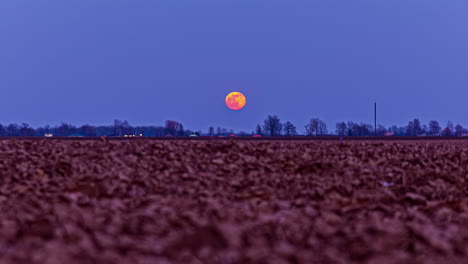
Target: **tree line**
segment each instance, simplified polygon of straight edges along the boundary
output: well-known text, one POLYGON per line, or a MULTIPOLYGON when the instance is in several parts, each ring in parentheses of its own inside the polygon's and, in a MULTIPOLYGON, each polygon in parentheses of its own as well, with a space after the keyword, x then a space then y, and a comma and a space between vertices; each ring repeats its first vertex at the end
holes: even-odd
MULTIPOLYGON (((455 125, 450 120, 443 128, 437 120, 432 120, 427 124, 422 124, 418 118, 412 120, 405 126, 398 126, 394 125, 387 127, 383 125, 379 124, 375 127, 367 123, 357 123, 352 121, 336 123, 335 129, 334 133, 329 133, 326 123, 322 120, 318 118, 312 118, 304 127, 306 131, 305 136, 331 135, 346 136, 459 136, 468 136, 468 130, 460 124, 455 125)), ((283 124, 277 115, 270 115, 264 120, 263 125, 257 124, 256 133, 267 136, 292 136, 297 135, 296 128, 292 123, 288 121, 283 124)))
MULTIPOLYGON (((164 125, 156 126, 131 126, 128 121, 114 120, 113 124, 105 126, 95 126, 87 124, 80 126, 76 126, 64 122, 57 126, 46 126, 35 128, 26 123, 18 124, 0 125, 0 137, 29 137, 51 135, 60 137, 77 136, 89 137, 110 136, 114 136, 118 137, 129 136, 164 137, 164 136, 181 137, 185 137, 193 135, 202 136, 251 136, 255 135, 264 136, 298 136, 297 127, 290 121, 282 122, 277 115, 269 115, 263 122, 257 125, 254 131, 250 132, 241 131, 236 133, 233 129, 209 127, 205 133, 201 131, 195 131, 185 128, 182 123, 172 120, 167 120, 164 125)), ((450 120, 443 128, 437 120, 432 120, 427 124, 422 124, 418 118, 412 120, 405 126, 398 126, 394 125, 387 127, 379 124, 377 127, 367 123, 357 123, 352 121, 336 123, 334 131, 330 132, 325 122, 319 118, 312 118, 303 126, 306 136, 332 135, 345 136, 463 136, 468 136, 468 130, 460 124, 454 125, 450 120)))

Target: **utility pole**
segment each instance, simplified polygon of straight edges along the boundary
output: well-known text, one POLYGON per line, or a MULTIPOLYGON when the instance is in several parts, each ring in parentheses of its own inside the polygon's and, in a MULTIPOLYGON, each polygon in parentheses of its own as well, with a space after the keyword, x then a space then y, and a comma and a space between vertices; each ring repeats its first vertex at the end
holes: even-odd
POLYGON ((375 134, 377 137, 377 121, 376 123, 377 117, 377 106, 375 101, 374 106, 374 122, 375 134))

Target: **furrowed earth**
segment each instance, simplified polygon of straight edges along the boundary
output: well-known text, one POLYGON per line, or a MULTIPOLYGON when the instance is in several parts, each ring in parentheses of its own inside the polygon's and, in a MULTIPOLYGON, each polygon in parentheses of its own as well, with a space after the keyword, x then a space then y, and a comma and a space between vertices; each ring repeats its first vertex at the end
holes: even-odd
POLYGON ((104 139, 87 141, 69 140, 0 140, 0 263, 234 263, 466 263, 468 257, 468 144, 463 141, 341 141, 250 141, 228 140, 187 141, 139 140, 109 141, 104 139))

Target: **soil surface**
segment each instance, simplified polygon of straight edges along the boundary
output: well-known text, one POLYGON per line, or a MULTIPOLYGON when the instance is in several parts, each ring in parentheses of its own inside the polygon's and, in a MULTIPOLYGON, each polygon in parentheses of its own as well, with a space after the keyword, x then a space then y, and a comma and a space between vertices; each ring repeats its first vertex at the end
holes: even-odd
POLYGON ((253 263, 468 263, 468 144, 461 141, 409 141, 401 142, 357 141, 243 141, 235 140, 215 141, 157 141, 153 140, 109 141, 104 139, 94 141, 52 140, 0 140, 0 263, 109 263, 195 263, 245 264, 253 263))

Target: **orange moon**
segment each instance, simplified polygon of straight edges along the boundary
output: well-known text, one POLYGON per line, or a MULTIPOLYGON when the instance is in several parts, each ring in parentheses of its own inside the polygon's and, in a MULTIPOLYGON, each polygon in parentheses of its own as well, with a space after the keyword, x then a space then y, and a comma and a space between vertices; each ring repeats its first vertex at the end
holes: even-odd
POLYGON ((246 98, 242 93, 238 92, 230 92, 226 97, 225 102, 228 108, 232 109, 233 110, 239 110, 243 108, 246 104, 246 98))

